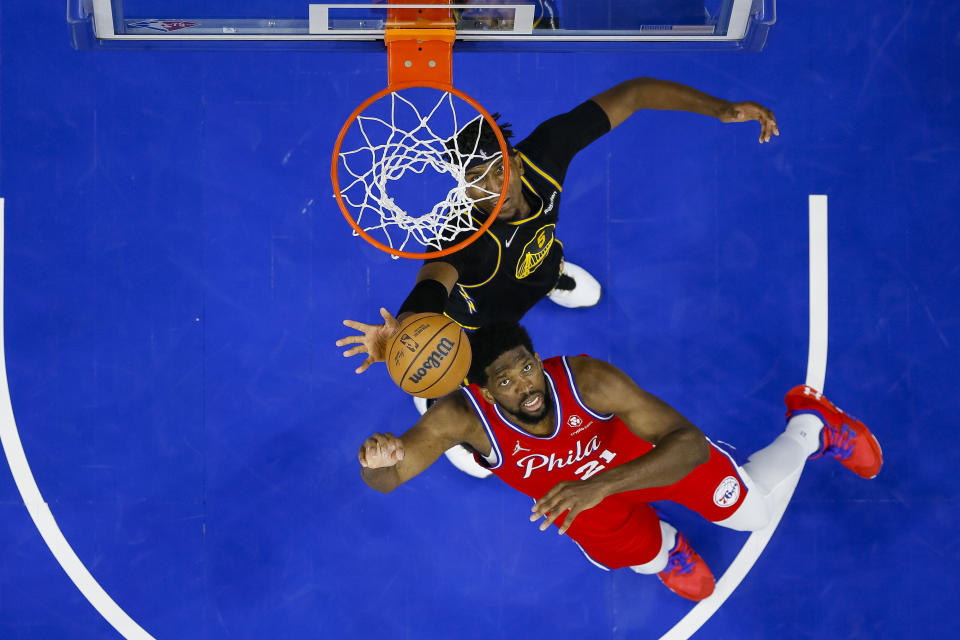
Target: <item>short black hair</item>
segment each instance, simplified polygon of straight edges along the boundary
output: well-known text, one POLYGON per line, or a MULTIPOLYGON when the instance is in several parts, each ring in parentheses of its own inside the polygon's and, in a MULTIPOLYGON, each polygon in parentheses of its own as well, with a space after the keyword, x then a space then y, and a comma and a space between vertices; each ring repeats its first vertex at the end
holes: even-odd
MULTIPOLYGON (((499 141, 493 128, 483 116, 478 116, 465 125, 453 136, 445 141, 446 148, 450 151, 451 157, 468 156, 467 167, 487 161, 484 157, 492 157, 501 151, 499 141)), ((509 141, 513 136, 512 125, 508 123, 499 123, 501 113, 494 113, 490 115, 497 123, 510 151, 509 141)))
POLYGON ((472 362, 467 376, 468 382, 486 386, 488 380, 486 370, 493 362, 503 354, 518 346, 524 346, 532 355, 534 351, 532 342, 526 330, 520 325, 516 323, 501 323, 487 325, 471 333, 469 337, 472 353, 472 362))

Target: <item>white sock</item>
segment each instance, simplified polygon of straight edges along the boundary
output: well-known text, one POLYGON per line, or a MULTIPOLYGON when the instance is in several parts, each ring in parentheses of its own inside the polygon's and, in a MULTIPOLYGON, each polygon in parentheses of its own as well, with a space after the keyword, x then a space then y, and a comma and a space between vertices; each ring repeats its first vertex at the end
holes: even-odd
POLYGON ((808 457, 818 451, 821 447, 820 434, 824 425, 822 421, 816 416, 811 414, 800 414, 792 417, 788 422, 785 429, 785 434, 797 440, 804 448, 808 457))
POLYGON ((676 543, 677 530, 671 525, 661 520, 660 525, 662 537, 660 552, 650 561, 643 564, 629 567, 635 572, 641 574, 650 575, 658 573, 662 571, 666 568, 670 551, 671 551, 676 543))
POLYGON ((748 462, 743 467, 764 495, 771 495, 782 482, 804 466, 809 454, 803 443, 787 432, 779 436, 769 445, 751 455, 748 462))
POLYGON ((774 491, 779 484, 796 470, 802 468, 807 458, 820 449, 820 434, 823 424, 816 416, 809 414, 799 414, 790 419, 783 434, 779 436, 769 445, 751 455, 744 468, 755 482, 768 494, 774 491))

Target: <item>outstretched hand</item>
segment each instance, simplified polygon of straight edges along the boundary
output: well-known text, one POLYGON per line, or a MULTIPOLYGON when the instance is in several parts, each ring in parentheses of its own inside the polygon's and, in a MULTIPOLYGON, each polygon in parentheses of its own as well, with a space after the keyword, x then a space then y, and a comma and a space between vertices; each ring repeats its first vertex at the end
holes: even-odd
POLYGON ((344 358, 359 354, 368 354, 365 360, 354 372, 358 374, 364 372, 369 366, 376 362, 381 362, 385 360, 387 347, 391 338, 395 335, 399 328, 399 323, 385 308, 381 308, 380 313, 384 320, 384 324, 371 325, 347 319, 343 321, 344 325, 361 332, 362 335, 348 336, 337 341, 336 345, 340 347, 350 344, 357 344, 343 353, 344 358))
POLYGON ((728 108, 717 118, 726 123, 756 121, 760 122, 761 128, 760 143, 769 142, 772 136, 779 136, 779 131, 774 114, 770 110, 755 102, 738 102, 730 104, 728 108))
POLYGON ((582 512, 597 505, 606 497, 606 493, 600 484, 589 481, 564 481, 557 484, 534 504, 530 518, 531 523, 544 516, 544 521, 538 526, 541 531, 546 530, 550 524, 565 512, 569 511, 559 530, 560 535, 564 534, 578 515, 582 512))

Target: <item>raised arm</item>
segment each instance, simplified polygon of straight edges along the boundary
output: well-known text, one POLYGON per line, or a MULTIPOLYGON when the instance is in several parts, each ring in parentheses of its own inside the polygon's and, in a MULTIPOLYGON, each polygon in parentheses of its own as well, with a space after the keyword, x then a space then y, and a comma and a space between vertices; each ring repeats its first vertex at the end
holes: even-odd
POLYGON ((668 404, 641 389, 626 374, 607 362, 586 357, 570 358, 570 364, 584 403, 598 413, 615 413, 635 435, 655 445, 653 450, 631 461, 601 472, 586 480, 559 483, 534 504, 531 521, 548 516, 539 528, 545 529, 555 518, 570 510, 559 533, 564 533, 579 513, 594 506, 613 493, 670 485, 680 480, 710 458, 709 446, 702 432, 668 404))
POLYGON ((444 261, 432 261, 424 264, 418 272, 416 280, 417 284, 426 280, 433 280, 442 284, 445 288, 448 296, 452 291, 459 277, 459 273, 455 267, 449 263, 444 261))
POLYGON ((710 95, 683 84, 653 78, 641 77, 625 81, 591 98, 608 116, 611 128, 616 127, 639 109, 686 111, 714 117, 726 123, 737 122, 758 121, 761 125, 760 143, 768 142, 773 135, 780 135, 773 112, 755 102, 731 102, 710 95))
POLYGON ((389 433, 374 433, 361 445, 358 455, 363 479, 371 487, 386 494, 419 474, 435 462, 444 451, 454 445, 465 442, 482 451, 488 450, 491 446, 477 417, 468 406, 461 392, 457 391, 441 399, 428 410, 412 428, 399 437, 389 433))
POLYGON ((395 319, 384 307, 379 310, 384 320, 382 324, 368 324, 348 319, 343 321, 344 325, 362 333, 338 339, 336 345, 340 347, 352 344, 356 345, 343 353, 344 357, 367 353, 365 361, 355 369, 355 374, 363 373, 372 363, 385 361, 387 345, 399 328, 399 321, 414 313, 429 312, 442 313, 448 298, 459 276, 455 267, 448 263, 439 261, 424 264, 418 273, 415 285, 395 319))
POLYGON ((710 454, 706 438, 700 430, 670 405, 640 388, 622 371, 608 362, 586 357, 571 358, 571 366, 585 403, 597 412, 616 414, 635 435, 655 445, 654 450, 633 461, 610 470, 616 471, 603 480, 612 487, 611 493, 636 489, 669 485, 680 480, 697 466, 707 461, 710 454))

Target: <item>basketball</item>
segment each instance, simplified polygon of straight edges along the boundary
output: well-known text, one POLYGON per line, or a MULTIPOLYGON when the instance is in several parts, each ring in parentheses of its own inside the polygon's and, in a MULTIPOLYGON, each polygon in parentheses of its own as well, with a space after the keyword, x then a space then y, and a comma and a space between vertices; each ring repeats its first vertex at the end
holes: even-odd
POLYGON ((465 332, 455 321, 443 315, 428 313, 419 313, 404 319, 388 346, 386 363, 391 378, 404 392, 424 398, 437 398, 455 390, 463 382, 471 363, 471 348, 465 332))

